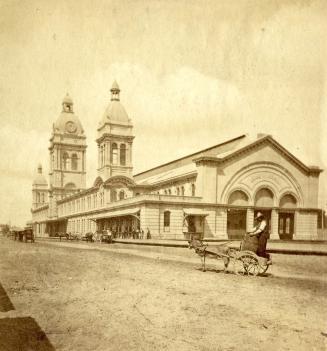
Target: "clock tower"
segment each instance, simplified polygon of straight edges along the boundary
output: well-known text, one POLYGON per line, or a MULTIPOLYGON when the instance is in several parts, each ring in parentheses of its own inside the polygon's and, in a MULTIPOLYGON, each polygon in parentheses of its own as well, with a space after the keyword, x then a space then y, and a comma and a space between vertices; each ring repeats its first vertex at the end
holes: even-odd
POLYGON ((50 140, 49 154, 50 158, 50 200, 59 200, 66 196, 70 195, 86 187, 86 137, 79 119, 74 113, 73 108, 73 102, 67 93, 62 103, 62 111, 57 120, 53 125, 52 134, 50 140))

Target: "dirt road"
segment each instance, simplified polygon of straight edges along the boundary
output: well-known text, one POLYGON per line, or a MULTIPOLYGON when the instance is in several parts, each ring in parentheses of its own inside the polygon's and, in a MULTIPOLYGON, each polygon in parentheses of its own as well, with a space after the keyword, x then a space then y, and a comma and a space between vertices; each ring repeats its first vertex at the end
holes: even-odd
POLYGON ((115 246, 105 251, 92 249, 92 244, 68 247, 63 242, 60 247, 42 244, 24 244, 1 238, 0 243, 0 350, 68 350, 179 350, 229 350, 326 350, 327 338, 320 333, 327 332, 326 289, 327 257, 275 255, 271 274, 266 277, 240 277, 233 274, 223 274, 220 270, 223 264, 213 261, 208 272, 202 273, 191 252, 177 249, 151 251, 115 246))

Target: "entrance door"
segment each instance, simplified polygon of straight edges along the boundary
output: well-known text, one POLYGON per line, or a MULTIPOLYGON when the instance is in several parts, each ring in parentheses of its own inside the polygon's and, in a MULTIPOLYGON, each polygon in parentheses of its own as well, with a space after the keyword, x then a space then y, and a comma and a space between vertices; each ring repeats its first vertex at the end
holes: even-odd
POLYGON ((292 240, 294 232, 294 213, 279 213, 279 229, 278 227, 279 236, 281 240, 292 240))
POLYGON ((246 210, 243 210, 229 209, 227 215, 227 230, 228 238, 231 239, 243 239, 243 237, 246 231, 246 210))

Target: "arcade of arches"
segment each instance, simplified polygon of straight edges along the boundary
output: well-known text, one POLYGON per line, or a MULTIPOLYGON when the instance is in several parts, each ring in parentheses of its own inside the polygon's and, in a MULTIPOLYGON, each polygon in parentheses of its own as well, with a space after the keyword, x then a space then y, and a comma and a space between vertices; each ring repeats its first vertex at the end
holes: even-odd
POLYGON ((229 238, 234 239, 239 239, 243 237, 244 233, 252 228, 254 224, 254 220, 253 219, 259 210, 264 215, 269 227, 269 233, 273 234, 283 240, 287 240, 292 239, 294 232, 294 223, 295 213, 297 206, 297 201, 294 195, 290 194, 286 194, 281 197, 278 202, 278 207, 274 206, 275 202, 274 195, 270 189, 266 188, 261 188, 255 193, 253 205, 250 203, 248 194, 241 190, 234 190, 229 197, 228 202, 229 207, 227 211, 227 233, 229 238))

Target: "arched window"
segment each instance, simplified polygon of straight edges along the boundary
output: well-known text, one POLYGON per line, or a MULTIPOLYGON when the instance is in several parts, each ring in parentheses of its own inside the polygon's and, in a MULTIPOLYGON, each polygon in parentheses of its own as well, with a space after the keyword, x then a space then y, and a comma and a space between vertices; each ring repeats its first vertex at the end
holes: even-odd
POLYGON ((185 194, 185 189, 183 185, 181 188, 181 195, 184 196, 185 194))
POLYGON ((192 184, 191 187, 191 192, 192 196, 195 196, 195 184, 192 184))
POLYGON ((177 194, 179 197, 180 193, 180 189, 181 188, 177 187, 177 194))
POLYGON ((110 194, 110 198, 111 202, 117 201, 117 191, 115 189, 111 189, 110 194))
POLYGON ((280 201, 279 207, 284 208, 296 208, 297 204, 297 202, 294 196, 289 194, 287 194, 283 196, 280 201))
POLYGON ((125 144, 121 144, 120 147, 120 164, 122 165, 126 165, 126 146, 125 144))
POLYGON ((260 207, 273 207, 273 194, 269 189, 265 188, 263 188, 258 191, 255 197, 255 206, 260 207))
POLYGON ((104 146, 100 145, 100 152, 99 150, 100 154, 100 165, 98 166, 102 167, 103 165, 103 147, 104 146))
POLYGON ((40 193, 37 193, 37 202, 40 203, 41 202, 41 198, 40 193))
POLYGON ((72 170, 77 170, 78 166, 78 159, 77 154, 74 153, 71 158, 71 166, 72 170))
POLYGON ((67 170, 68 166, 68 163, 69 157, 68 153, 65 152, 63 155, 62 160, 62 164, 63 170, 67 170))
POLYGON ((119 200, 123 200, 125 198, 125 194, 123 190, 122 189, 119 193, 119 200))
POLYGON ((42 203, 46 202, 45 201, 45 195, 46 194, 42 193, 42 203))
POLYGON ((168 189, 168 194, 171 195, 171 189, 168 189))
POLYGON ((116 143, 113 143, 111 149, 111 162, 113 165, 117 165, 118 161, 118 148, 116 143))
POLYGON ((170 229, 170 211, 165 211, 164 214, 164 231, 169 231, 170 229))
POLYGON ((230 205, 246 206, 248 203, 248 196, 242 191, 236 190, 229 196, 228 203, 230 205))

